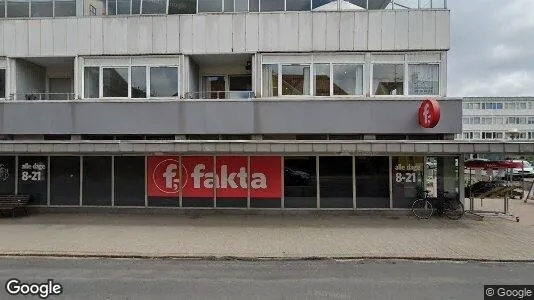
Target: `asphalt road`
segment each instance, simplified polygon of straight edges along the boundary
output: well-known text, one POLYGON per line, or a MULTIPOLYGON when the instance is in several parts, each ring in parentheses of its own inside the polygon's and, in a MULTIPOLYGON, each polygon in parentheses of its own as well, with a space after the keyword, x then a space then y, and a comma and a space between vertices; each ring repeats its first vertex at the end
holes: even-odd
POLYGON ((36 296, 10 296, 5 289, 5 283, 11 278, 17 278, 24 282, 45 282, 49 278, 62 285, 64 293, 47 299, 260 299, 454 299, 483 299, 483 284, 534 284, 534 264, 517 263, 459 263, 437 262, 383 261, 266 261, 253 262, 235 261, 106 259, 59 259, 37 258, 0 258, 0 279, 4 288, 0 293, 0 299, 40 299, 36 296))

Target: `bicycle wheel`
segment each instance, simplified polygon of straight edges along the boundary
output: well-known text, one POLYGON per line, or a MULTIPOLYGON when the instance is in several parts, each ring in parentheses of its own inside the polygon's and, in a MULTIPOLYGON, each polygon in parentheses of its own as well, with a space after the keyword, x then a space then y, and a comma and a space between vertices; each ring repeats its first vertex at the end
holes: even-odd
POLYGON ((424 199, 417 199, 412 205, 412 211, 415 216, 420 219, 429 219, 433 213, 433 209, 431 204, 428 200, 424 199))
POLYGON ((451 200, 444 203, 443 213, 450 219, 455 220, 461 219, 464 213, 464 207, 463 203, 458 200, 451 200))

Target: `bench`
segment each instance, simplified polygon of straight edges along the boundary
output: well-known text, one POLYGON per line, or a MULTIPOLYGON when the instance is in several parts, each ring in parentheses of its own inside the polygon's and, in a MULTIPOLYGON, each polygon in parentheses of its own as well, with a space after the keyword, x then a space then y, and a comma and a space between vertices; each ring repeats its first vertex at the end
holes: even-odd
POLYGON ((26 207, 30 199, 30 195, 0 195, 0 213, 5 210, 11 210, 12 214, 11 214, 13 218, 15 215, 15 210, 18 208, 22 208, 27 216, 27 212, 26 207))

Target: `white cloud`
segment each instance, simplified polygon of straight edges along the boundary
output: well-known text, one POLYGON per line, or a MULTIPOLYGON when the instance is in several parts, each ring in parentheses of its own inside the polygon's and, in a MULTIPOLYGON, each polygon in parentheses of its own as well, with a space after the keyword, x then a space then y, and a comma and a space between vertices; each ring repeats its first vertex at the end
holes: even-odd
POLYGON ((472 80, 474 81, 467 82, 459 88, 459 95, 464 96, 525 96, 534 95, 532 84, 534 81, 534 72, 518 71, 519 72, 505 73, 498 73, 493 76, 472 80))

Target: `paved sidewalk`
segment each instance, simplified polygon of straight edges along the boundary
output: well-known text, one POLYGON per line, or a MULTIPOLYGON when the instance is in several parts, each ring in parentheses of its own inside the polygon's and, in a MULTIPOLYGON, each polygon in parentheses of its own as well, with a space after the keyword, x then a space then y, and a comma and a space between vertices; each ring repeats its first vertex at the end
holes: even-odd
POLYGON ((71 255, 176 257, 303 258, 307 257, 364 258, 406 258, 504 260, 525 260, 534 261, 534 202, 526 203, 515 199, 511 206, 513 211, 522 218, 519 223, 499 218, 486 218, 482 221, 467 218, 457 221, 435 218, 428 220, 418 220, 411 217, 359 216, 335 215, 320 216, 242 215, 204 215, 195 219, 184 215, 94 214, 40 214, 14 219, 0 218, 0 255, 71 255))

